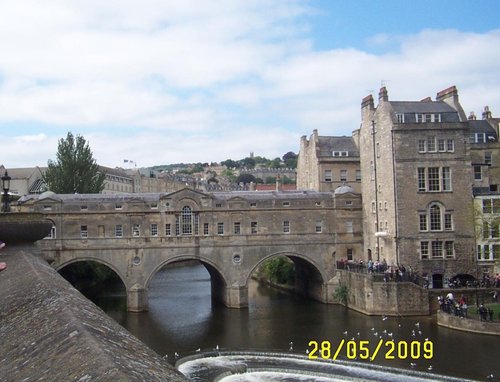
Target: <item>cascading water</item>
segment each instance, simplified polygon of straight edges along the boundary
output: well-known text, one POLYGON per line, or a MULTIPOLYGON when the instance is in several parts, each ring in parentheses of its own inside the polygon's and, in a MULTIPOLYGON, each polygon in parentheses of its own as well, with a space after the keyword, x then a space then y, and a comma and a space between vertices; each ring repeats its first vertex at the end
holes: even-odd
POLYGON ((400 381, 411 382, 437 381, 442 382, 459 382, 470 381, 463 378, 456 378, 434 374, 430 372, 426 372, 400 369, 383 366, 347 361, 314 361, 298 355, 289 355, 278 353, 250 352, 235 352, 226 351, 220 352, 201 353, 180 359, 176 364, 177 368, 192 381, 249 382, 274 381, 326 382, 349 381, 369 381, 392 382, 400 381))

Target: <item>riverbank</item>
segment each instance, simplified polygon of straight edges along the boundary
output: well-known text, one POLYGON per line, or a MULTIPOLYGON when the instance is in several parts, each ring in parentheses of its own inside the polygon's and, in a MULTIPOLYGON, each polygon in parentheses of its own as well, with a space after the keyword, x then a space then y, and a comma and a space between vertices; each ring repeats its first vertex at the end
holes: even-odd
POLYGON ((2 357, 0 364, 0 380, 13 381, 29 380, 122 381, 187 381, 184 377, 170 366, 168 362, 132 335, 82 295, 45 262, 32 254, 33 246, 8 246, 2 250, 0 259, 8 265, 0 274, 0 353, 2 357))
POLYGON ((457 330, 474 333, 489 335, 493 335, 500 336, 500 322, 495 322, 481 321, 476 319, 466 318, 462 318, 458 316, 440 311, 437 311, 437 325, 457 330))

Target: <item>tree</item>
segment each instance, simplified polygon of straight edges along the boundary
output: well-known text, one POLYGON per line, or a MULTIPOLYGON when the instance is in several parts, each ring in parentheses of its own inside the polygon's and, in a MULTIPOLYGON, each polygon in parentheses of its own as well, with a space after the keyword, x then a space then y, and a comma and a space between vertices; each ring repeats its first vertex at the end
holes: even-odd
POLYGON ((104 187, 105 174, 99 171, 99 167, 93 157, 92 151, 84 138, 78 135, 75 138, 72 133, 68 132, 66 139, 60 139, 58 145, 57 157, 56 161, 48 160, 48 167, 43 179, 46 184, 48 189, 56 193, 100 193, 104 187))
POLYGON ((297 166, 298 155, 293 152, 290 151, 285 154, 284 154, 282 158, 287 168, 296 168, 297 166))
POLYGON ((237 177, 235 182, 239 184, 239 183, 248 184, 252 182, 256 183, 256 179, 253 175, 244 173, 242 174, 241 174, 237 177))

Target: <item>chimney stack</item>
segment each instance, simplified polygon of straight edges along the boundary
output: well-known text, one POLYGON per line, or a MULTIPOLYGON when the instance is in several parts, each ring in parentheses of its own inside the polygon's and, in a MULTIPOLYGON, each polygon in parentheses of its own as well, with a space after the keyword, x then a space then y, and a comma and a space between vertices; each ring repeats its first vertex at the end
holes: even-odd
POLYGON ((459 102, 458 91, 456 86, 452 86, 437 93, 436 97, 436 101, 441 101, 446 103, 456 110, 458 112, 460 120, 463 121, 468 120, 463 109, 459 102))
POLYGON ((485 106, 484 109, 483 113, 482 114, 482 118, 485 119, 492 119, 492 114, 490 110, 489 111, 489 106, 485 106))
POLYGON ((374 103, 373 96, 370 94, 362 99, 361 108, 363 109, 367 107, 368 107, 373 110, 374 108, 374 103))
POLYGON ((276 192, 281 192, 282 190, 281 182, 281 178, 279 174, 276 178, 276 192))
POLYGON ((388 93, 386 87, 384 86, 385 87, 381 87, 379 93, 379 103, 382 102, 387 102, 388 100, 388 93))
POLYGON ((474 111, 471 111, 469 116, 468 119, 469 120, 475 120, 477 119, 475 114, 474 111))

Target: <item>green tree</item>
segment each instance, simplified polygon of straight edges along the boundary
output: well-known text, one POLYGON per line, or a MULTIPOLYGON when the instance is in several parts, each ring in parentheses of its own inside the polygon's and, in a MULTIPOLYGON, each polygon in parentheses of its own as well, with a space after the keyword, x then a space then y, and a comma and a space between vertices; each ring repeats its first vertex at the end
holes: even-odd
POLYGON ((291 151, 284 154, 282 158, 284 163, 287 168, 296 168, 297 166, 298 155, 291 151))
POLYGON ((48 167, 43 179, 47 185, 48 189, 56 193, 79 193, 83 194, 90 193, 100 193, 104 187, 105 174, 99 171, 99 167, 93 157, 92 152, 87 142, 83 137, 78 135, 75 138, 72 133, 68 132, 66 139, 60 139, 58 145, 57 157, 56 161, 48 160, 48 167))
POLYGON ((256 179, 253 175, 244 173, 245 174, 241 174, 237 177, 235 182, 239 184, 239 183, 248 184, 252 182, 256 183, 256 179))

